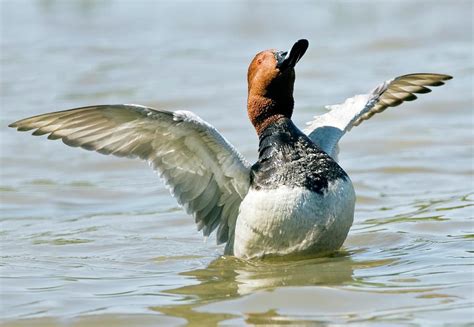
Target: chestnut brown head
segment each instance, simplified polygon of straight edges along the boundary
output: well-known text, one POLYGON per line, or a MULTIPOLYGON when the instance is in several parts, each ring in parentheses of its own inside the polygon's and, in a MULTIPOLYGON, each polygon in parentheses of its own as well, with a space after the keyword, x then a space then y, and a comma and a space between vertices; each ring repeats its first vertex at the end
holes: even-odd
POLYGON ((250 119, 259 133, 270 123, 281 117, 286 117, 291 118, 294 103, 293 96, 293 90, 295 78, 295 72, 294 67, 304 54, 307 49, 309 44, 307 40, 301 39, 294 44, 290 51, 265 50, 257 54, 250 64, 247 77, 248 81, 248 114, 250 119))

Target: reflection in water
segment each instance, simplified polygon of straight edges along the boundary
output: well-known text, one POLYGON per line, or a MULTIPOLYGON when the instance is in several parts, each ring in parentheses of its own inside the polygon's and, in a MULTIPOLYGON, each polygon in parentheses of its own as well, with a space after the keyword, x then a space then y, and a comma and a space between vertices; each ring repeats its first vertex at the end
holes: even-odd
POLYGON ((427 201, 416 200, 397 209, 404 211, 381 219, 366 219, 349 238, 347 245, 351 249, 347 252, 342 251, 329 257, 289 261, 275 259, 264 261, 245 261, 231 257, 221 257, 211 262, 207 267, 179 273, 198 283, 162 291, 166 294, 178 295, 179 299, 168 305, 154 306, 149 309, 174 317, 186 319, 191 325, 214 324, 224 321, 240 324, 253 324, 298 323, 363 321, 392 319, 408 312, 421 316, 440 307, 450 310, 463 310, 471 305, 470 299, 464 294, 468 286, 465 279, 466 272, 463 264, 456 269, 448 269, 458 258, 464 256, 463 245, 469 234, 451 239, 449 247, 443 237, 445 233, 451 234, 460 229, 468 229, 468 224, 463 222, 453 223, 449 212, 461 212, 467 215, 472 205, 468 194, 427 201), (439 267, 430 276, 425 275, 422 260, 428 260, 439 267), (454 279, 450 286, 439 283, 444 279, 454 279), (441 248, 448 255, 444 258, 439 258, 441 248), (454 283, 455 278, 464 278, 464 282, 454 283), (433 212, 441 212, 439 217, 433 218, 433 212), (455 206, 446 207, 447 203, 455 206))
MULTIPOLYGON (((329 287, 349 284, 358 282, 352 277, 355 269, 373 268, 394 262, 394 260, 387 260, 360 262, 353 261, 349 253, 341 251, 329 257, 290 261, 271 260, 261 261, 246 261, 231 257, 221 257, 213 261, 205 268, 181 273, 181 275, 193 277, 198 283, 164 291, 165 293, 183 296, 179 302, 169 306, 155 306, 150 309, 172 316, 185 318, 191 323, 196 322, 208 324, 214 324, 220 321, 233 318, 232 314, 209 313, 195 310, 199 307, 217 302, 230 300, 261 291, 267 291, 281 287, 289 287, 304 286, 309 287, 322 285, 329 287)), ((275 318, 275 311, 270 311, 266 314, 257 314, 248 321, 263 321, 270 317, 275 318)))

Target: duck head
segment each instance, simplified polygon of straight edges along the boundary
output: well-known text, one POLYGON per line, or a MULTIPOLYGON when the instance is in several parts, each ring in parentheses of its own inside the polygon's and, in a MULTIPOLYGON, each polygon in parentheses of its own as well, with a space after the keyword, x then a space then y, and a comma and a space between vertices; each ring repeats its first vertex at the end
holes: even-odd
POLYGON ((291 118, 294 104, 293 94, 293 90, 295 78, 295 72, 294 67, 304 54, 308 47, 309 43, 306 39, 302 39, 297 41, 289 51, 266 50, 257 54, 250 64, 247 77, 248 81, 248 101, 247 106, 249 118, 259 134, 271 123, 283 117, 291 118))

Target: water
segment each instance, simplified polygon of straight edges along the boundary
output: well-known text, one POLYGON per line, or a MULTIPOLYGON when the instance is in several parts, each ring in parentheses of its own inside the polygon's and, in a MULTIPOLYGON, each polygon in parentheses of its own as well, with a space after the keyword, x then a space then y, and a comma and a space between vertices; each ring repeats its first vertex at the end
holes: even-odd
POLYGON ((473 130, 473 100, 472 1, 339 2, 240 2, 64 1, 1 1, 1 182, 1 316, 5 326, 50 326, 66 324, 76 326, 139 326, 172 325, 302 324, 411 325, 470 324, 473 318, 473 130), (440 72, 455 76, 448 84, 414 102, 384 112, 351 131, 341 142, 340 162, 354 182, 358 197, 354 224, 342 250, 331 257, 295 261, 245 262, 221 255, 223 248, 216 246, 213 238, 204 243, 191 218, 184 213, 146 163, 107 157, 15 132, 5 125, 20 118, 46 112, 92 104, 137 103, 167 109, 190 109, 214 125, 252 162, 256 159, 257 138, 246 117, 246 67, 255 53, 266 48, 286 49, 302 36, 310 40, 310 48, 297 67, 295 123, 301 126, 314 115, 324 112, 323 106, 369 90, 385 79, 410 72, 440 72))

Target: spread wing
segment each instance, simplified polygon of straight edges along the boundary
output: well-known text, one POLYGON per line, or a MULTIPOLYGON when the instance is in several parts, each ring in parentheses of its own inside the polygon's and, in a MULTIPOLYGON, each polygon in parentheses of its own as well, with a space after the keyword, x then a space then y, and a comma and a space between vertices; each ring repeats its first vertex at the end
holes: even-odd
POLYGON ((383 111, 389 107, 394 107, 399 105, 405 101, 412 101, 418 98, 415 94, 420 94, 432 92, 427 86, 442 86, 446 80, 453 79, 449 75, 425 73, 418 73, 400 76, 384 82, 367 94, 359 95, 347 99, 344 103, 340 104, 327 106, 328 112, 319 116, 315 116, 313 121, 307 123, 307 127, 304 131, 310 138, 315 143, 320 146, 323 150, 336 160, 338 149, 337 145, 341 137, 353 127, 358 125, 363 121, 368 119, 375 114, 383 111))
POLYGON ((22 131, 34 130, 33 135, 41 135, 48 134, 48 139, 61 139, 67 145, 96 151, 107 155, 111 154, 120 157, 139 158, 145 160, 159 173, 181 205, 194 217, 199 230, 203 230, 203 234, 207 236, 218 227, 217 236, 218 243, 226 242, 233 234, 239 206, 249 187, 249 165, 228 141, 212 126, 191 112, 181 111, 172 112, 136 105, 122 105, 111 105, 92 106, 45 114, 21 120, 8 125, 22 131))

